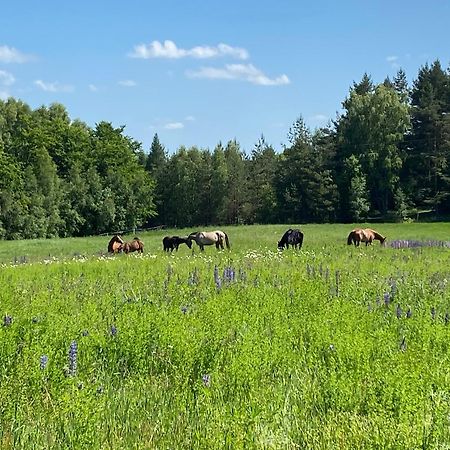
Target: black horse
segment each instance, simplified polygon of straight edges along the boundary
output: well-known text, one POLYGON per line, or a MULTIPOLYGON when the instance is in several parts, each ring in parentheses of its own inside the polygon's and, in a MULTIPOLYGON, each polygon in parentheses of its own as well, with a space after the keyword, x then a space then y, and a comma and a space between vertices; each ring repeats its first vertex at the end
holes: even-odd
POLYGON ((278 243, 278 249, 282 250, 286 246, 288 249, 290 244, 291 245, 295 248, 297 248, 301 249, 304 235, 303 234, 299 229, 288 229, 284 234, 281 239, 278 243))
POLYGON ((170 252, 168 250, 173 251, 175 248, 177 252, 178 250, 179 245, 184 243, 185 244, 190 248, 192 247, 192 241, 186 237, 172 236, 167 236, 163 238, 163 245, 164 251, 170 252))

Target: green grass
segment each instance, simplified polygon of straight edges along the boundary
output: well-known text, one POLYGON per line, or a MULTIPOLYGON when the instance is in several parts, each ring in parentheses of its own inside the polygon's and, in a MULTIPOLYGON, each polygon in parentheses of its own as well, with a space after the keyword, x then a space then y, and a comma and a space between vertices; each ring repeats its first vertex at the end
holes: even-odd
MULTIPOLYGON (((196 448, 300 448, 329 449, 444 448, 450 441, 450 364, 449 357, 450 333, 445 314, 450 311, 450 248, 394 249, 378 245, 356 248, 345 244, 351 225, 302 225, 305 237, 303 250, 278 252, 275 245, 287 226, 223 227, 230 237, 232 252, 219 252, 208 246, 203 254, 181 245, 178 253, 164 254, 161 241, 165 234, 185 234, 193 230, 166 230, 138 234, 145 243, 145 254, 104 256, 109 237, 9 242, 0 242, 0 315, 12 317, 12 325, 0 326, 0 448, 196 448), (78 346, 76 374, 69 375, 69 346, 75 340, 78 346), (224 268, 234 268, 235 281, 224 280, 224 268), (218 290, 213 275, 216 266, 222 283, 218 290), (40 356, 48 356, 48 365, 41 371, 40 356), (389 293, 392 301, 385 306, 384 295, 389 293), (402 308, 402 317, 396 318, 397 304, 402 308), (413 317, 405 318, 409 307, 413 317)), ((379 224, 375 228, 390 239, 449 240, 448 224, 379 224)))

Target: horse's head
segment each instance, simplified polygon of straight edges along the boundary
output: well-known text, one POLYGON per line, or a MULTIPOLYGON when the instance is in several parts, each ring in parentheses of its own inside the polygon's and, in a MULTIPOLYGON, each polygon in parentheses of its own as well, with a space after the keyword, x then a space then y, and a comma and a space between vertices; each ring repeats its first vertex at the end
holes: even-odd
POLYGON ((188 237, 185 242, 187 246, 191 249, 192 247, 192 240, 188 237))
POLYGON ((284 248, 284 244, 281 240, 279 242, 278 240, 277 248, 278 246, 278 250, 283 250, 284 248))

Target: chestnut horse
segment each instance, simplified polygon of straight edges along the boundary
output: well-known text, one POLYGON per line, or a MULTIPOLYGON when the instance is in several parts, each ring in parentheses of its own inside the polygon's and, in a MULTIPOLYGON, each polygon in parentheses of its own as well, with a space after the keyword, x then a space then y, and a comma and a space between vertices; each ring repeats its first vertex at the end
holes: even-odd
POLYGON ((204 245, 215 245, 219 251, 219 248, 224 249, 224 242, 228 250, 230 246, 228 235, 224 232, 219 230, 209 232, 205 231, 194 232, 188 235, 188 239, 195 241, 200 248, 201 251, 204 251, 204 245))
POLYGON ((143 243, 139 238, 135 237, 132 241, 122 244, 122 249, 127 255, 130 251, 131 252, 137 251, 139 253, 143 253, 144 248, 144 244, 143 243))
POLYGON ((376 231, 375 230, 366 228, 366 229, 357 228, 352 230, 348 236, 347 240, 347 244, 351 246, 352 242, 355 246, 359 246, 361 242, 365 242, 366 246, 371 245, 374 240, 379 240, 381 245, 385 242, 386 238, 376 231))
POLYGON ((114 235, 111 239, 108 244, 108 252, 111 253, 117 253, 122 251, 122 247, 124 243, 123 239, 118 235, 114 235))

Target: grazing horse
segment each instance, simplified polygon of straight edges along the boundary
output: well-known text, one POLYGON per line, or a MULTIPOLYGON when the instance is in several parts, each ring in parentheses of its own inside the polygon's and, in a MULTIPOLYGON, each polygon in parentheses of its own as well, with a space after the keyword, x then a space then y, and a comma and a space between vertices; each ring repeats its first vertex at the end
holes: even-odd
POLYGON ((386 238, 376 231, 375 230, 366 228, 366 229, 357 228, 357 229, 352 230, 348 236, 347 240, 347 244, 351 246, 352 242, 355 246, 359 246, 361 242, 365 242, 366 246, 371 245, 374 240, 379 240, 381 245, 385 242, 386 238))
POLYGON ((122 250, 127 254, 131 252, 137 251, 139 253, 143 253, 144 248, 144 244, 143 243, 139 238, 135 237, 132 241, 124 243, 122 246, 122 250))
POLYGON ((164 251, 170 252, 169 251, 170 249, 171 253, 175 248, 178 252, 178 249, 179 245, 184 243, 185 244, 190 248, 192 247, 192 240, 187 237, 171 236, 167 236, 163 238, 163 245, 164 251))
POLYGON ((194 232, 188 235, 188 239, 195 241, 200 248, 201 251, 204 251, 204 245, 215 245, 217 250, 218 248, 224 249, 224 242, 228 250, 230 246, 228 235, 224 232, 220 230, 216 230, 210 232, 204 231, 194 232))
POLYGON ((297 248, 301 249, 303 241, 304 234, 298 229, 288 229, 284 234, 281 239, 278 243, 278 249, 281 250, 285 248, 283 247, 289 248, 289 245, 291 245, 295 248, 297 248))
POLYGON ((123 239, 118 235, 114 235, 111 239, 108 244, 108 253, 117 253, 122 251, 122 247, 124 243, 123 239))

